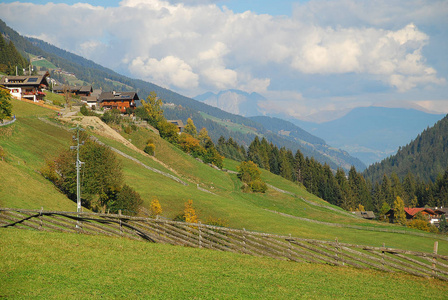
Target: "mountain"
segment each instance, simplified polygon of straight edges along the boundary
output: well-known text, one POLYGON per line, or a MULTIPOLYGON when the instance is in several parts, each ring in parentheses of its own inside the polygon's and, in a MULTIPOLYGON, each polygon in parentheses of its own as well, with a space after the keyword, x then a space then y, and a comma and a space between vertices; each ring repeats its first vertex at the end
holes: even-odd
POLYGON ((194 97, 194 99, 215 107, 219 108, 229 113, 241 115, 246 117, 255 116, 263 114, 258 105, 258 102, 266 100, 263 96, 259 94, 254 92, 250 94, 240 90, 231 89, 231 90, 222 91, 216 94, 210 92, 194 97))
POLYGON ((354 109, 341 118, 332 121, 319 124, 297 120, 290 121, 311 133, 324 139, 328 144, 346 151, 352 155, 362 160, 366 165, 370 165, 383 159, 395 153, 399 147, 408 143, 426 128, 433 125, 445 115, 439 114, 431 114, 413 109, 392 108, 380 107, 365 107, 354 109))
MULTIPOLYGON (((329 164, 332 169, 343 167, 347 172, 351 165, 353 157, 347 160, 341 161, 340 157, 333 157, 327 153, 317 151, 311 147, 304 147, 303 144, 267 130, 260 123, 242 116, 230 113, 196 100, 184 96, 151 83, 121 75, 92 61, 54 46, 38 39, 23 37, 0 20, 0 31, 8 40, 13 41, 19 51, 27 56, 34 55, 42 56, 57 67, 75 75, 78 79, 92 84, 94 88, 101 88, 105 91, 115 90, 117 83, 129 90, 136 90, 141 98, 145 99, 152 90, 166 103, 174 103, 176 109, 166 109, 167 119, 181 119, 186 123, 187 119, 191 117, 198 128, 206 127, 215 144, 221 135, 227 138, 231 137, 239 144, 248 146, 256 136, 262 136, 279 147, 284 147, 293 151, 300 150, 305 156, 313 157, 319 162, 329 164), (249 131, 232 130, 228 128, 229 124, 235 128, 245 128, 249 131)), ((258 99, 262 96, 252 93, 253 99, 258 99)), ((233 91, 232 93, 243 95, 244 93, 233 91)))
POLYGON ((439 121, 432 127, 425 130, 407 145, 399 148, 396 154, 370 166, 364 173, 365 178, 375 181, 379 181, 386 173, 389 177, 394 171, 400 178, 404 178, 409 171, 415 176, 424 181, 435 181, 438 175, 443 173, 448 167, 448 114, 444 118, 439 121))
POLYGON ((348 169, 352 166, 359 170, 364 170, 366 167, 363 162, 358 159, 351 156, 345 151, 327 145, 324 140, 311 134, 290 122, 278 118, 263 116, 259 116, 256 117, 249 118, 263 125, 268 130, 280 135, 289 140, 299 143, 304 147, 336 159, 341 166, 345 169, 348 169))

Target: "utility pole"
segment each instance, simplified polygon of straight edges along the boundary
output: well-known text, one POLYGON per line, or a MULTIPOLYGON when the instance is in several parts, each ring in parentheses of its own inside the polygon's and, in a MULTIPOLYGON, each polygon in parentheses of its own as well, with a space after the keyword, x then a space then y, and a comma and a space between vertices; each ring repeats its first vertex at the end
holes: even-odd
POLYGON ((77 151, 76 165, 77 177, 77 213, 81 212, 81 198, 80 177, 80 173, 81 165, 84 163, 80 161, 79 156, 79 149, 84 143, 83 141, 80 145, 79 134, 79 132, 84 130, 78 124, 76 128, 72 128, 71 130, 76 130, 77 132, 76 136, 73 136, 73 140, 77 141, 77 145, 75 146, 71 146, 70 149, 72 150, 76 149, 77 151))

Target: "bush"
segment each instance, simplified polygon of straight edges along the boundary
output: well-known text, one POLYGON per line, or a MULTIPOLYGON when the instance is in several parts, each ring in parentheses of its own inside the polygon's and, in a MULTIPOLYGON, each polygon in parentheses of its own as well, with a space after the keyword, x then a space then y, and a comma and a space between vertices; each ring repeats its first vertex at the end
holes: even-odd
POLYGON ((146 145, 144 149, 144 152, 152 156, 156 155, 155 154, 155 145, 150 143, 146 145))
POLYGON ((119 124, 121 120, 121 114, 119 110, 117 109, 110 109, 105 112, 101 118, 102 121, 108 124, 112 123, 119 124))
POLYGON ((251 181, 248 185, 250 187, 253 192, 258 193, 265 193, 267 189, 267 184, 262 181, 258 179, 258 180, 251 181))

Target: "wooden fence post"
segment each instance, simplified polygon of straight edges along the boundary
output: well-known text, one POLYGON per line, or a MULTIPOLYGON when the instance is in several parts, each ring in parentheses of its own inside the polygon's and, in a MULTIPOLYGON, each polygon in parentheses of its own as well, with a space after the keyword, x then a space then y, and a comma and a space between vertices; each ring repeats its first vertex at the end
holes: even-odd
POLYGON ((246 231, 244 227, 243 229, 243 236, 244 250, 246 250, 246 237, 245 233, 246 231))
POLYGON ((43 229, 42 226, 43 228, 43 224, 42 217, 43 207, 41 207, 41 210, 39 214, 40 227, 41 231, 43 229))
POLYGON ((385 254, 385 250, 384 252, 385 244, 386 243, 383 243, 382 248, 383 248, 382 251, 382 256, 381 254, 382 260, 382 264, 384 268, 385 254))
POLYGON ((434 243, 433 262, 432 266, 433 270, 432 269, 434 276, 436 273, 436 258, 435 254, 436 255, 438 251, 438 241, 435 241, 434 243))
POLYGON ((198 222, 199 226, 198 227, 199 235, 198 239, 199 243, 199 248, 202 248, 202 242, 201 229, 202 225, 201 227, 201 221, 198 222))

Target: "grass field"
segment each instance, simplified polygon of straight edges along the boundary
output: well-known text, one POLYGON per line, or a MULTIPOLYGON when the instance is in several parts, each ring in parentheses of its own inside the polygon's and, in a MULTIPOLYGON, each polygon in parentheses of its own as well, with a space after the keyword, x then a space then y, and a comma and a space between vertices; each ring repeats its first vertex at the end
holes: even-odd
MULTIPOLYGON (((144 201, 144 206, 148 207, 151 200, 156 196, 162 205, 164 217, 173 218, 183 210, 184 204, 188 199, 192 199, 201 220, 206 221, 209 217, 225 219, 230 227, 316 239, 331 240, 337 239, 342 242, 375 246, 380 246, 384 243, 389 247, 419 251, 432 252, 434 241, 439 239, 439 253, 448 255, 448 241, 428 235, 423 237, 401 234, 333 227, 304 221, 279 215, 268 210, 281 212, 294 216, 333 223, 400 230, 417 231, 394 225, 357 219, 347 215, 340 209, 308 193, 302 187, 266 171, 262 171, 262 178, 270 184, 309 200, 334 209, 336 211, 306 203, 299 198, 270 189, 266 194, 248 194, 240 192, 241 183, 235 174, 219 171, 197 161, 144 128, 124 137, 130 139, 137 147, 142 148, 149 137, 155 138, 156 158, 164 163, 168 168, 118 142, 99 136, 100 140, 139 160, 147 165, 179 177, 190 185, 184 186, 169 178, 153 172, 124 157, 119 158, 122 163, 126 183, 135 188, 141 195, 144 201), (207 193, 198 189, 197 185, 211 192, 207 193)), ((58 153, 61 149, 68 148, 72 135, 67 131, 39 120, 36 116, 53 117, 55 112, 30 104, 15 100, 13 104, 17 120, 12 126, 0 127, 0 145, 5 149, 7 156, 0 169, 0 206, 37 209, 74 210, 76 206, 57 190, 38 173, 45 161, 58 153)), ((226 159, 225 167, 231 170, 236 170, 237 163, 226 159)))
POLYGON ((235 132, 240 132, 244 134, 248 134, 249 133, 257 135, 259 134, 255 128, 249 127, 245 125, 235 123, 223 120, 207 114, 202 112, 201 111, 201 115, 206 119, 208 119, 212 120, 225 127, 229 130, 235 132))
POLYGON ((430 295, 431 299, 445 299, 448 292, 448 284, 439 280, 427 279, 396 273, 390 273, 314 264, 304 264, 223 252, 140 242, 117 238, 71 234, 50 233, 13 229, 0 229, 2 237, 0 244, 0 252, 2 256, 0 263, 0 297, 16 299, 28 299, 32 298, 49 299, 122 298, 131 299, 140 298, 163 299, 339 299, 423 299, 430 295))
POLYGON ((33 66, 41 67, 44 67, 48 69, 57 69, 57 68, 54 64, 49 61, 45 59, 40 60, 34 61, 32 63, 33 66))

